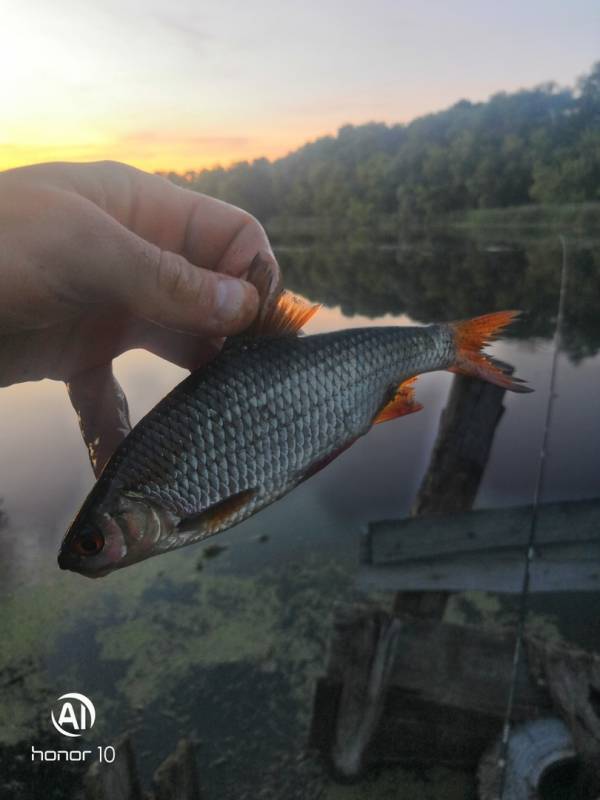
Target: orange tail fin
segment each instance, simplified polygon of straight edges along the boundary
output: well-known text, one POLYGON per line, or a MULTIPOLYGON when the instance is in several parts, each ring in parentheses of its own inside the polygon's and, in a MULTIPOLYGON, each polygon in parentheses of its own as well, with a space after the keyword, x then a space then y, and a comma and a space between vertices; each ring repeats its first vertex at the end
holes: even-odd
POLYGON ((450 371, 479 378, 514 392, 524 393, 534 391, 529 387, 525 386, 522 380, 511 376, 509 366, 488 356, 482 352, 483 348, 497 337, 504 327, 512 323, 521 312, 517 311, 501 311, 466 320, 450 323, 450 327, 454 334, 456 347, 456 362, 450 371))

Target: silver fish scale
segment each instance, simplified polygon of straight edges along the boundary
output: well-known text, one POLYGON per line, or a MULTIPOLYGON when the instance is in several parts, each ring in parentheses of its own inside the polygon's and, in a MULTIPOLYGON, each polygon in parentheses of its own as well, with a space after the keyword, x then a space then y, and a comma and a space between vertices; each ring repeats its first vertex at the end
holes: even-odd
POLYGON ((184 518, 197 514, 223 500, 245 490, 256 490, 255 498, 237 515, 241 520, 297 485, 311 468, 367 431, 380 408, 390 399, 399 383, 411 376, 450 366, 455 358, 451 331, 444 325, 423 328, 365 328, 307 337, 266 338, 232 342, 215 361, 189 376, 168 395, 136 426, 106 471, 122 490, 138 493, 184 518))

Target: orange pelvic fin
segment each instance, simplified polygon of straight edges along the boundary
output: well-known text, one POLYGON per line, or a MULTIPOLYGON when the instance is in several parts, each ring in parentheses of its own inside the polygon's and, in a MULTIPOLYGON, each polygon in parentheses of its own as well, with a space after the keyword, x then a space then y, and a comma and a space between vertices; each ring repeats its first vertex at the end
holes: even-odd
POLYGON ((408 379, 399 385, 393 398, 382 408, 373 421, 373 424, 379 424, 420 410, 424 407, 419 403, 415 402, 414 395, 414 386, 417 376, 408 379))
POLYGON ((456 363, 448 370, 457 373, 473 376, 514 392, 524 393, 533 391, 530 387, 524 386, 522 380, 511 376, 509 366, 486 355, 482 351, 485 346, 497 338, 502 329, 509 325, 520 315, 520 311, 511 310, 496 312, 467 320, 450 323, 450 327, 454 334, 456 347, 456 363))

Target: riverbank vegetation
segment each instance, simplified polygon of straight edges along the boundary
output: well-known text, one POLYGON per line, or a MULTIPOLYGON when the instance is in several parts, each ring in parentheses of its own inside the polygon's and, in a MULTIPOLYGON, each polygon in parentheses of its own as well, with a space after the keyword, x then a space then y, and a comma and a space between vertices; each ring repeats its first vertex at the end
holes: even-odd
POLYGON ((222 168, 168 175, 173 181, 243 207, 267 224, 276 218, 280 227, 287 220, 304 220, 305 227, 322 225, 327 219, 351 228, 395 223, 426 224, 441 217, 477 224, 489 209, 507 209, 506 223, 530 218, 534 225, 558 218, 555 210, 539 212, 539 206, 570 208, 565 220, 579 225, 582 214, 598 222, 600 203, 600 61, 571 88, 549 83, 516 92, 494 94, 486 103, 462 100, 446 110, 420 117, 408 124, 373 123, 341 126, 336 136, 324 136, 273 162, 263 158, 222 168))

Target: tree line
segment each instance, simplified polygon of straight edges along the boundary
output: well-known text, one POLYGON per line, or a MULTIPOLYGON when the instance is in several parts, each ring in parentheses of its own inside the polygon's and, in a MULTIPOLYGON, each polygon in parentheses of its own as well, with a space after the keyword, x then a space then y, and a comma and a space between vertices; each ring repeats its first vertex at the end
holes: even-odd
POLYGON ((336 136, 324 136, 275 161, 264 158, 196 172, 166 174, 174 182, 245 208, 265 224, 275 217, 329 218, 344 221, 353 226, 367 226, 383 215, 392 215, 404 221, 426 222, 441 215, 473 209, 511 206, 535 203, 548 204, 600 201, 600 61, 571 88, 560 88, 554 82, 511 93, 499 92, 485 102, 459 101, 449 109, 417 118, 409 124, 374 123, 341 126, 336 136))

